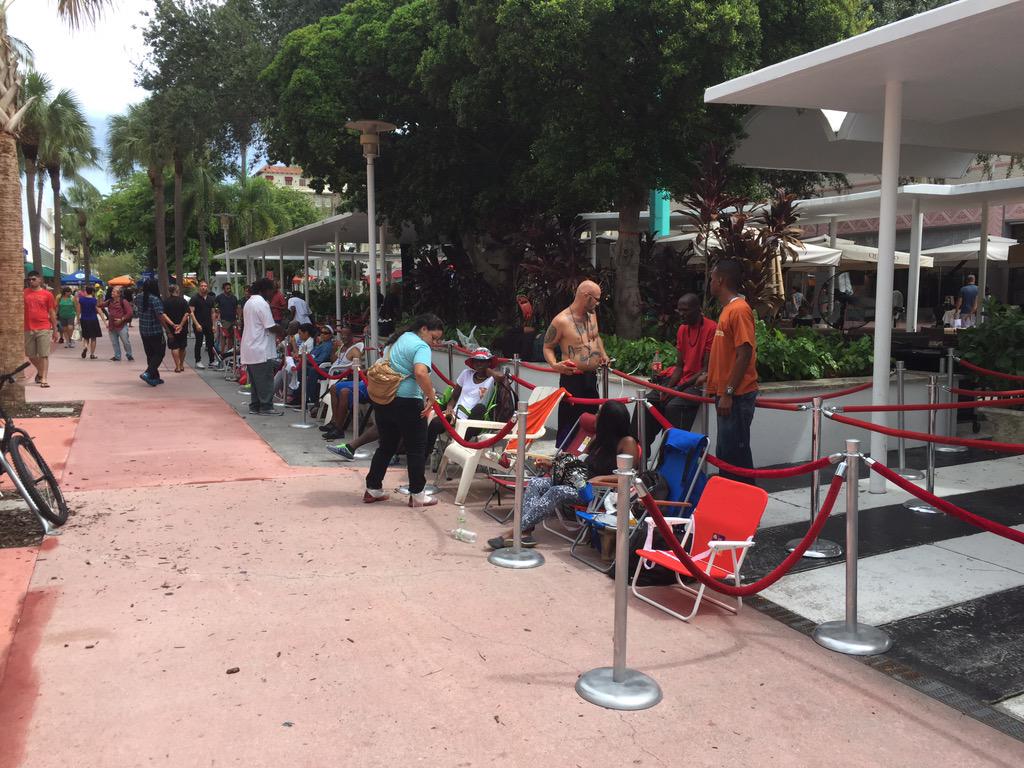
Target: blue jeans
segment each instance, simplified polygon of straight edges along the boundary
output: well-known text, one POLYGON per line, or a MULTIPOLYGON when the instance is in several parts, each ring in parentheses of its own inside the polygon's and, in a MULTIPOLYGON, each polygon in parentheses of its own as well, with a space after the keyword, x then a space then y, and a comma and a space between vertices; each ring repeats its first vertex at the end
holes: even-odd
POLYGON ((129 358, 133 357, 132 349, 129 336, 129 329, 127 325, 123 325, 119 330, 110 329, 110 337, 113 345, 114 357, 119 360, 122 354, 121 349, 121 343, 123 342, 126 354, 129 358))
MULTIPOLYGON (((731 413, 728 417, 717 416, 717 431, 716 456, 723 461, 742 468, 754 468, 750 443, 750 428, 754 415, 757 390, 745 394, 733 396, 731 413)), ((736 476, 723 471, 719 473, 724 477, 753 485, 753 479, 736 476)), ((720 398, 716 397, 716 405, 720 398)))

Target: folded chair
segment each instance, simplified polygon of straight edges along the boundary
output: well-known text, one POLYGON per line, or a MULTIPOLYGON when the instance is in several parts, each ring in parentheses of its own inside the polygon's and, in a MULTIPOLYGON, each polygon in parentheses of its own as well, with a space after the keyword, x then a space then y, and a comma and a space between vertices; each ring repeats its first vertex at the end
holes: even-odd
MULTIPOLYGON (((707 480, 703 471, 704 462, 709 449, 709 441, 707 436, 678 429, 669 429, 660 449, 656 472, 663 478, 668 489, 665 500, 660 502, 663 506, 676 508, 680 517, 700 499, 707 480)), ((616 527, 616 521, 608 518, 608 494, 615 491, 615 487, 605 488, 595 488, 595 499, 584 509, 576 509, 575 513, 581 527, 570 549, 571 556, 589 566, 604 573, 611 572, 615 562, 605 562, 592 556, 587 550, 599 546, 601 531, 616 527)), ((642 513, 638 520, 645 519, 642 513)))
MULTIPOLYGON (((478 468, 500 473, 513 473, 518 441, 514 431, 503 442, 489 449, 474 449, 466 448, 453 441, 446 447, 437 472, 438 481, 443 477, 448 465, 452 463, 460 465, 462 470, 455 497, 455 504, 464 504, 476 472, 478 468)), ((567 391, 563 388, 542 387, 538 386, 532 391, 528 406, 526 447, 545 435, 545 424, 567 391)), ((470 428, 483 430, 474 440, 481 441, 498 432, 505 424, 492 421, 463 419, 456 422, 456 430, 462 438, 470 428)))
MULTIPOLYGON (((714 476, 708 480, 698 504, 689 518, 674 517, 665 519, 670 525, 683 524, 686 530, 681 544, 689 553, 702 572, 718 580, 729 580, 739 585, 741 568, 768 502, 768 495, 762 488, 714 476)), ((648 517, 643 521, 647 526, 647 537, 644 547, 635 551, 640 558, 633 575, 631 587, 636 597, 681 620, 687 621, 695 616, 703 598, 733 613, 738 613, 742 605, 742 597, 730 602, 712 590, 708 595, 704 584, 695 589, 683 583, 682 578, 693 574, 669 551, 651 549, 656 524, 648 517), (684 615, 641 593, 637 581, 643 568, 649 568, 659 565, 674 572, 678 587, 696 597, 692 610, 684 615)), ((665 587, 644 587, 645 591, 665 587)))

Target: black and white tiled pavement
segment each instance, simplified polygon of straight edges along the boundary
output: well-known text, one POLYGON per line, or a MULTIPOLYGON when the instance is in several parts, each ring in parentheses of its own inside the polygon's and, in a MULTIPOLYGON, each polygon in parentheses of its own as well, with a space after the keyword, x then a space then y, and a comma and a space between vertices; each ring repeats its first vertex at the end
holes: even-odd
MULTIPOLYGON (((1024 741, 1024 546, 941 514, 923 515, 906 510, 901 503, 910 496, 892 486, 886 494, 869 494, 864 470, 860 487, 859 620, 885 629, 894 639, 890 652, 868 661, 871 665, 1024 741)), ((1024 457, 972 450, 965 454, 939 455, 936 479, 936 494, 980 515, 1024 531, 1024 457)), ((842 558, 826 561, 803 558, 792 572, 751 602, 758 608, 808 632, 818 623, 844 618, 845 566, 842 558)), ((786 556, 785 543, 806 533, 810 520, 809 477, 760 483, 772 496, 743 572, 747 583, 767 573, 786 556)), ((842 543, 845 539, 845 492, 825 527, 823 537, 842 543)), ((908 450, 908 465, 923 467, 924 450, 908 450)), ((831 480, 832 472, 826 469, 820 478, 823 484, 831 480)))

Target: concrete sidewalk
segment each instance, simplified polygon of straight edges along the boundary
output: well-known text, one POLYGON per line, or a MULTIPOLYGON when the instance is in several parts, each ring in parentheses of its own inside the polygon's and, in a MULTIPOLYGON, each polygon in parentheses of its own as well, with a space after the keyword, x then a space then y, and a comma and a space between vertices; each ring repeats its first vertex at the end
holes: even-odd
MULTIPOLYGON (((825 651, 804 636, 753 610, 733 617, 708 607, 687 625, 630 600, 630 665, 655 677, 666 694, 659 707, 640 713, 607 712, 582 701, 572 688, 579 673, 611 661, 612 582, 569 558, 564 543, 541 536, 546 565, 528 572, 491 567, 481 546, 452 540, 456 509, 448 503, 415 512, 396 502, 367 506, 360 504, 361 470, 289 467, 189 370, 159 388, 147 388, 127 366, 57 355, 46 400, 61 392, 86 403, 67 461, 65 486, 76 515, 36 562, 0 692, 0 768, 15 766, 464 766, 783 765, 806 766, 1019 766, 1024 746, 850 658, 825 651)), ((471 508, 470 523, 483 541, 500 527, 471 508)), ((402 469, 389 473, 386 488, 405 481, 402 469)))

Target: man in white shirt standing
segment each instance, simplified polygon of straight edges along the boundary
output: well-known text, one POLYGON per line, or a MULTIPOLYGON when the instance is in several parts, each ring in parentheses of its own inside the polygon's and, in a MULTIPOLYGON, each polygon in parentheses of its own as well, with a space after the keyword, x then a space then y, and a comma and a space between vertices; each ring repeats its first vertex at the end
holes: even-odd
POLYGON ((288 301, 288 309, 292 314, 291 319, 298 322, 300 325, 312 323, 312 317, 307 303, 303 297, 298 293, 294 293, 288 301))
POLYGON ((276 358, 276 344, 277 336, 285 333, 285 327, 275 322, 268 302, 275 290, 273 280, 262 278, 253 283, 252 294, 243 309, 243 328, 240 351, 240 361, 246 368, 251 391, 250 414, 256 415, 279 416, 284 412, 273 408, 274 376, 274 362, 276 358))

